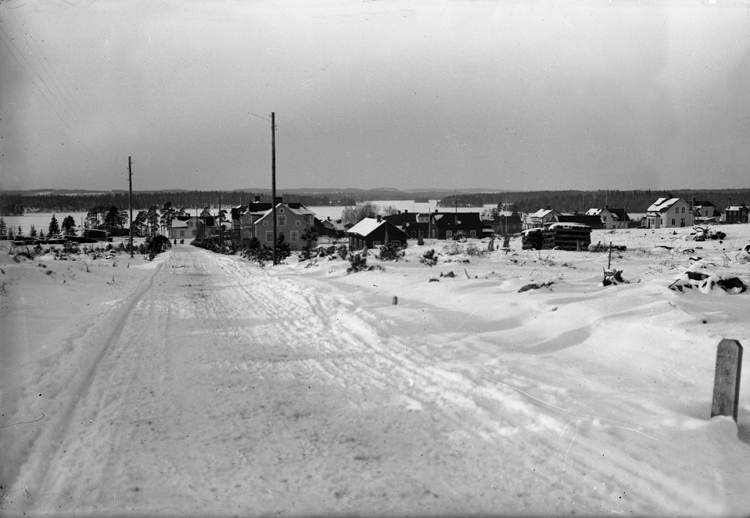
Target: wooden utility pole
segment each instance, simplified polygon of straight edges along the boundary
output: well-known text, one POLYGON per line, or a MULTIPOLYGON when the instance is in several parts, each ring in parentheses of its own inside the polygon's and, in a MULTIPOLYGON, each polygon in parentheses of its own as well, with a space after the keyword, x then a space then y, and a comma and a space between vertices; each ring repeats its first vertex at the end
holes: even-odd
POLYGON ((273 228, 273 265, 277 265, 277 229, 276 206, 275 199, 276 201, 276 164, 275 141, 275 113, 271 112, 272 134, 272 206, 273 228))
POLYGON ((223 234, 222 219, 222 215, 221 211, 222 209, 221 196, 221 192, 219 192, 219 210, 218 214, 219 222, 219 227, 220 247, 224 248, 223 247, 223 234))
POLYGON ((129 238, 131 258, 135 257, 134 256, 133 249, 133 214, 132 191, 132 161, 130 155, 128 160, 129 164, 129 207, 130 217, 129 234, 129 238))

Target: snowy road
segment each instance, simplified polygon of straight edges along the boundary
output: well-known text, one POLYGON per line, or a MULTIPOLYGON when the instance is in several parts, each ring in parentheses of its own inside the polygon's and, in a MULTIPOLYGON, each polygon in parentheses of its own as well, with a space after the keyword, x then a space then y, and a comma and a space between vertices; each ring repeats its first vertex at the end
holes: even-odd
POLYGON ((34 498, 17 499, 13 509, 39 513, 206 515, 363 513, 368 514, 498 513, 502 514, 637 513, 716 513, 699 488, 703 475, 686 473, 683 466, 659 466, 658 451, 669 438, 589 414, 579 405, 575 413, 564 409, 573 402, 568 392, 534 375, 533 363, 470 369, 444 351, 430 351, 427 340, 407 333, 397 334, 376 314, 356 305, 343 291, 317 289, 292 277, 279 276, 231 257, 215 255, 193 247, 176 247, 132 295, 118 302, 99 336, 99 351, 72 381, 77 398, 59 410, 36 441, 13 489, 32 487, 34 498), (622 447, 598 439, 621 435, 622 447), (518 388, 545 395, 543 402, 518 388), (653 448, 653 464, 643 465, 653 448))

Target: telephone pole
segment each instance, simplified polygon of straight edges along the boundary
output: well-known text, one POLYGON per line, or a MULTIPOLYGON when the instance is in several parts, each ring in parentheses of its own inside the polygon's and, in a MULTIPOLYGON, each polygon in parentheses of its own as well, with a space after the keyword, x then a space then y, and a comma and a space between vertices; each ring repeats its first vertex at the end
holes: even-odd
POLYGON ((130 214, 129 237, 131 258, 135 257, 134 256, 133 251, 133 215, 132 192, 132 162, 130 155, 128 159, 129 165, 129 210, 130 214))
POLYGON ((275 112, 271 112, 272 136, 272 206, 273 228, 273 265, 277 265, 277 229, 276 206, 275 199, 276 201, 276 162, 275 139, 275 112))

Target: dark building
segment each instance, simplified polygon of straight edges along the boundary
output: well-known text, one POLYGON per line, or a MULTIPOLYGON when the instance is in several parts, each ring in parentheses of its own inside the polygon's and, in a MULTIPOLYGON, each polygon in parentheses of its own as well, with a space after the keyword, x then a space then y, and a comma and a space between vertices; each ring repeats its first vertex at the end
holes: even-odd
POLYGON ((396 242, 403 246, 407 243, 407 234, 393 224, 379 217, 377 219, 373 218, 365 218, 347 231, 350 249, 373 248, 387 243, 396 242))
POLYGON ((478 212, 449 212, 439 213, 436 209, 435 212, 430 214, 429 223, 429 232, 428 237, 435 239, 453 239, 457 232, 463 232, 467 238, 483 238, 486 234, 490 234, 492 230, 491 226, 483 221, 478 212))

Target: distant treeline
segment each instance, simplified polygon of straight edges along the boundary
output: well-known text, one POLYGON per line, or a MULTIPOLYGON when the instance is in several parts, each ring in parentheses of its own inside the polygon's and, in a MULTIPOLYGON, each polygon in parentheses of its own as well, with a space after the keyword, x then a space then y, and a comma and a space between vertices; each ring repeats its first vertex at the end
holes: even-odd
MULTIPOLYGON (((562 212, 583 212, 593 207, 624 208, 627 212, 642 213, 659 197, 681 197, 687 200, 710 201, 722 211, 728 206, 750 203, 750 189, 718 189, 714 190, 635 190, 627 191, 609 190, 587 191, 526 191, 483 193, 469 193, 444 196, 438 204, 442 207, 479 207, 483 205, 494 205, 506 210, 517 210, 521 212, 533 212, 548 206, 562 212)), ((85 212, 96 206, 128 208, 128 194, 125 190, 107 193, 49 194, 0 193, 0 215, 21 214, 25 212, 85 212)), ((161 207, 169 201, 175 208, 200 209, 208 206, 218 207, 220 194, 222 206, 235 206, 253 201, 257 195, 263 201, 270 201, 270 193, 203 191, 156 191, 156 192, 133 192, 133 210, 145 210, 152 206, 161 207)), ((355 194, 331 193, 327 195, 318 194, 278 193, 287 202, 299 202, 307 206, 344 206, 353 205, 358 201, 374 201, 388 199, 409 199, 409 193, 391 190, 386 193, 378 191, 360 191, 355 194), (379 197, 388 194, 389 198, 379 197)))
POLYGON ((750 189, 730 189, 726 190, 677 190, 667 191, 645 190, 619 191, 536 191, 484 193, 446 196, 438 205, 445 207, 452 207, 456 205, 463 207, 489 205, 497 205, 506 210, 514 210, 527 213, 549 207, 561 212, 584 212, 591 208, 603 208, 606 204, 611 208, 624 208, 627 212, 642 213, 659 197, 680 197, 690 202, 694 199, 701 202, 707 201, 712 203, 722 211, 730 205, 739 205, 750 202, 750 189))
MULTIPOLYGON (((108 193, 54 194, 36 194, 0 193, 0 214, 5 215, 22 214, 26 212, 51 212, 55 213, 74 212, 85 212, 96 206, 114 206, 126 209, 129 205, 128 192, 117 191, 108 193)), ((217 207, 221 198, 221 204, 225 207, 235 206, 252 202, 257 195, 263 201, 270 201, 270 193, 203 191, 160 191, 156 192, 133 192, 133 210, 145 210, 152 206, 161 207, 170 200, 175 208, 200 209, 208 206, 217 207)), ((281 196, 285 202, 299 202, 307 206, 350 205, 356 204, 353 198, 332 199, 327 196, 297 194, 279 192, 276 196, 281 196)))

